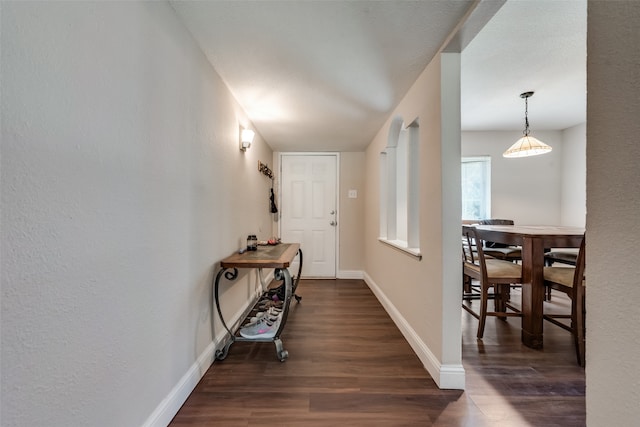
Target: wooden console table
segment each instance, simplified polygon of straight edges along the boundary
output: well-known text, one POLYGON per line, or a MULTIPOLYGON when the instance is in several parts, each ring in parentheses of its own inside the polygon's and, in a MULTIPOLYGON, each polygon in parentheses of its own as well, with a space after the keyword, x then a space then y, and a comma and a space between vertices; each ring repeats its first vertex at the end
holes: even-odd
POLYGON ((258 246, 257 251, 247 251, 243 253, 236 253, 220 261, 220 269, 215 277, 213 297, 216 308, 221 321, 229 336, 224 348, 216 351, 215 356, 217 360, 223 360, 227 356, 229 348, 234 342, 241 341, 264 342, 274 342, 277 356, 283 362, 288 356, 288 352, 284 350, 280 336, 286 323, 291 298, 295 296, 296 300, 300 301, 300 297, 295 294, 302 270, 303 258, 299 243, 282 243, 274 246, 258 246), (244 338, 238 334, 240 327, 249 314, 256 309, 256 305, 259 301, 255 301, 250 310, 246 312, 232 330, 225 321, 220 307, 219 292, 220 281, 223 276, 228 280, 232 281, 238 278, 238 269, 257 269, 260 280, 264 291, 266 286, 262 281, 262 268, 275 268, 274 276, 276 280, 283 282, 285 290, 285 298, 283 302, 283 309, 279 326, 275 336, 268 338, 244 338), (299 258, 298 272, 293 281, 288 269, 297 254, 299 258))

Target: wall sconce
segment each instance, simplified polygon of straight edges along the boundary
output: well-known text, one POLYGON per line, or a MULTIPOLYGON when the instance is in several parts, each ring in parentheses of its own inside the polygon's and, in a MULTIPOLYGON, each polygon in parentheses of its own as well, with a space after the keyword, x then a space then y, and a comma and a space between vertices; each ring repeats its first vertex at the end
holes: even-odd
POLYGON ((255 133, 253 130, 241 128, 240 139, 240 149, 241 151, 245 151, 250 147, 255 135, 255 133))

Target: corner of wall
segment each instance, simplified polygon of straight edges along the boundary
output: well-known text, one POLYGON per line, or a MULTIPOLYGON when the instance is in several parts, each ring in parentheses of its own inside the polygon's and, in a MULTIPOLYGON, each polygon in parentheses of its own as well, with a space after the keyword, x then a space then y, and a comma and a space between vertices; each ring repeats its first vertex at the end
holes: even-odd
MULTIPOLYGON (((153 412, 144 423, 142 427, 163 427, 168 425, 175 416, 207 371, 215 361, 215 355, 217 350, 222 348, 227 342, 227 331, 221 328, 221 330, 214 338, 182 377, 163 400, 159 404, 153 412)), ((234 325, 241 320, 252 305, 254 301, 248 299, 245 304, 234 314, 229 325, 234 325)), ((270 271, 264 279, 265 283, 269 283, 273 278, 274 271, 270 271)), ((257 289, 256 298, 261 294, 257 289)))
POLYGON ((398 328, 423 364, 423 365, 440 389, 448 389, 465 390, 465 375, 464 367, 460 364, 443 365, 396 308, 368 274, 364 272, 364 280, 385 309, 398 328))
POLYGON ((217 339, 216 342, 211 342, 201 354, 185 374, 164 399, 160 403, 146 421, 144 422, 143 427, 163 427, 168 425, 177 413, 208 369, 213 364, 215 352, 220 343, 217 339))
POLYGON ((363 271, 359 270, 339 270, 336 275, 336 278, 341 279, 364 279, 364 275, 363 271))

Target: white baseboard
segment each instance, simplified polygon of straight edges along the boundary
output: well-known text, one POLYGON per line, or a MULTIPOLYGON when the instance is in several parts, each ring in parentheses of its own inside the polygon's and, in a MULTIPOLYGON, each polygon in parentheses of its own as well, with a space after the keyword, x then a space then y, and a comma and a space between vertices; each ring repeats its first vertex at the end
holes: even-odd
POLYGON ((363 271, 359 270, 339 270, 336 275, 336 278, 341 279, 363 279, 364 277, 363 271))
POLYGON ((216 346, 212 341, 194 363, 187 372, 173 388, 169 394, 165 397, 148 418, 143 425, 143 427, 166 427, 177 413, 196 386, 202 377, 213 362, 216 346))
POLYGON ((452 389, 465 390, 465 372, 462 364, 448 365, 442 365, 438 359, 420 338, 415 331, 368 274, 364 273, 364 280, 378 299, 399 329, 436 383, 440 389, 452 389))
MULTIPOLYGON (((160 403, 144 423, 142 427, 166 427, 172 420, 206 372, 213 363, 215 359, 215 354, 216 350, 223 347, 226 342, 227 332, 220 323, 219 332, 216 336, 215 340, 210 343, 170 392, 160 403)), ((225 319, 227 325, 231 328, 239 321, 241 316, 248 310, 253 301, 247 301, 245 305, 236 313, 230 321, 225 319)), ((273 278, 273 269, 265 276, 265 283, 269 283, 273 278)), ((256 298, 263 294, 261 289, 256 288, 256 298)), ((216 310, 212 306, 210 310, 216 310)))

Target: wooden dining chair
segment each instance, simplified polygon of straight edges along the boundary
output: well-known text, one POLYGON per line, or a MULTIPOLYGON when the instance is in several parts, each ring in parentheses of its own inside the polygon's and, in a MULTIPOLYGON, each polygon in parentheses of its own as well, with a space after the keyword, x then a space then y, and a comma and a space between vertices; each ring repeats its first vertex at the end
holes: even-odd
POLYGON ((480 307, 478 313, 472 309, 473 300, 463 298, 462 307, 468 312, 479 320, 477 338, 482 339, 487 316, 496 316, 504 320, 509 316, 522 316, 521 312, 509 303, 509 289, 512 284, 520 284, 522 280, 522 268, 519 264, 499 259, 486 257, 483 248, 484 241, 478 237, 475 227, 465 226, 463 230, 463 277, 468 277, 470 281, 474 280, 478 282, 480 307), (488 303, 492 295, 494 303, 494 311, 488 311, 488 303))
MULTIPOLYGON (((522 249, 518 246, 513 246, 492 242, 485 242, 484 250, 485 256, 489 256, 495 258, 514 262, 522 260, 522 249)), ((478 225, 514 225, 514 221, 507 219, 482 219, 478 221, 478 225)))
POLYGON ((578 251, 572 248, 567 248, 565 249, 553 249, 549 251, 545 252, 545 265, 551 266, 555 263, 567 264, 568 265, 576 266, 577 261, 578 251))
POLYGON ((585 238, 583 237, 578 253, 575 267, 544 267, 544 281, 545 287, 565 293, 571 300, 571 314, 556 314, 546 313, 542 315, 544 319, 572 333, 575 345, 577 359, 579 366, 584 366, 585 362, 585 284, 584 276, 585 266, 585 238), (557 319, 570 319, 569 325, 557 319))

